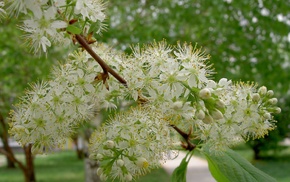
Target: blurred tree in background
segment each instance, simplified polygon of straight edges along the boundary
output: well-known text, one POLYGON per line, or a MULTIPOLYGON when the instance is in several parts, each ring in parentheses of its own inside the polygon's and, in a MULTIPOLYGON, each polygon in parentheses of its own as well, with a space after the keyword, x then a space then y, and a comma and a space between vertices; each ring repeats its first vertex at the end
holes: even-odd
POLYGON ((143 43, 152 42, 153 39, 158 41, 165 39, 173 45, 176 41, 197 43, 205 48, 212 56, 211 61, 215 63, 216 72, 218 72, 217 80, 223 77, 231 78, 236 81, 251 80, 274 90, 281 104, 282 114, 278 118, 277 131, 271 132, 269 136, 263 139, 250 143, 256 154, 255 156, 260 156, 260 151, 278 147, 278 142, 284 139, 289 130, 290 118, 289 114, 290 100, 290 24, 290 0, 284 0, 271 1, 259 0, 254 1, 214 0, 209 1, 199 0, 142 0, 138 1, 130 0, 113 0, 108 5, 108 31, 104 32, 102 40, 108 43, 124 50, 128 50, 129 46, 136 43, 143 43))
MULTIPOLYGON (((31 54, 30 50, 23 43, 23 41, 20 37, 24 34, 17 28, 17 19, 11 19, 9 20, 2 20, 0 27, 0 81, 0 139, 3 144, 3 149, 0 153, 5 153, 7 158, 7 167, 14 168, 16 162, 21 169, 22 169, 24 173, 33 173, 33 166, 28 165, 33 165, 32 160, 26 162, 25 164, 16 159, 12 149, 9 145, 8 140, 9 135, 8 132, 8 115, 14 104, 18 102, 19 97, 25 94, 25 89, 29 87, 28 84, 40 80, 45 79, 52 69, 52 65, 61 59, 61 53, 65 50, 51 50, 52 54, 48 57, 31 54)), ((32 155, 27 149, 30 147, 24 146, 25 155, 32 155)), ((26 160, 32 159, 32 157, 27 156, 26 160)))

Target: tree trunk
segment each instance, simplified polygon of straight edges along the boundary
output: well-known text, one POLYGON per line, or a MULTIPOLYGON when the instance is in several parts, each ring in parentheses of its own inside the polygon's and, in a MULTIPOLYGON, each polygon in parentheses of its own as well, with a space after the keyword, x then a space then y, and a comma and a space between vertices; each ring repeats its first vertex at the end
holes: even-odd
POLYGON ((72 137, 72 139, 75 145, 78 159, 80 159, 80 160, 84 159, 84 155, 85 155, 83 150, 84 149, 80 147, 78 139, 78 135, 76 135, 72 137))
MULTIPOLYGON (((7 137, 3 137, 3 134, 0 138, 2 139, 3 147, 3 149, 9 153, 12 153, 13 152, 9 145, 7 137)), ((6 155, 7 167, 8 168, 16 168, 16 166, 14 162, 7 156, 6 155)))
POLYGON ((25 173, 25 182, 36 182, 36 180, 34 168, 34 164, 33 160, 34 160, 31 152, 32 144, 28 144, 27 146, 24 146, 25 157, 26 161, 26 169, 24 173, 25 173))
MULTIPOLYGON (((2 132, 0 134, 1 136, 0 137, 2 141, 3 145, 3 149, 9 153, 12 153, 13 152, 9 145, 8 140, 8 135, 6 123, 5 124, 4 118, 0 112, 0 123, 2 128, 2 132)), ((8 168, 14 168, 16 167, 14 162, 7 156, 6 155, 7 167, 8 168)))
POLYGON ((97 174, 97 170, 99 166, 97 161, 92 160, 88 158, 85 158, 85 182, 101 182, 101 181, 98 175, 97 174))
POLYGON ((88 146, 90 135, 91 137, 92 130, 93 129, 90 128, 86 129, 84 135, 85 133, 85 138, 83 142, 83 148, 85 160, 85 182, 102 182, 97 174, 97 170, 99 167, 99 163, 97 161, 89 159, 89 153, 88 146))
POLYGON ((0 112, 0 124, 3 129, 3 131, 1 134, 1 138, 3 142, 3 149, 0 148, 0 153, 4 154, 14 165, 15 167, 15 162, 24 174, 25 180, 25 182, 34 182, 36 181, 34 169, 33 157, 31 152, 32 144, 28 144, 28 145, 23 147, 25 155, 26 162, 26 166, 16 158, 8 142, 8 136, 6 124, 5 124, 3 116, 2 116, 0 112))
POLYGON ((6 155, 7 168, 14 169, 12 168, 16 168, 16 166, 14 162, 8 157, 6 155))
POLYGON ((254 159, 257 160, 261 158, 260 153, 261 152, 259 144, 254 144, 253 148, 254 154, 254 159))

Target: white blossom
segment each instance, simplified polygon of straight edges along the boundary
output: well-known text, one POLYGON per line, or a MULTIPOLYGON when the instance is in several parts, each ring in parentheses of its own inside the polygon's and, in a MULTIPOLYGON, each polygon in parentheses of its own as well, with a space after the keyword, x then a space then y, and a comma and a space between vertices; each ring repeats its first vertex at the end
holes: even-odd
POLYGON ((105 18, 105 14, 103 13, 104 9, 104 5, 102 1, 103 0, 77 0, 76 3, 75 9, 75 14, 81 14, 83 18, 83 20, 86 20, 86 18, 94 22, 100 21, 101 23, 105 18))
POLYGON ((166 121, 163 120, 161 114, 148 108, 133 108, 127 112, 119 114, 108 123, 93 133, 90 142, 90 153, 100 154, 106 156, 106 160, 110 160, 113 162, 107 163, 102 159, 98 159, 100 162, 100 167, 107 170, 98 171, 98 175, 102 175, 109 176, 113 179, 118 178, 122 181, 130 181, 134 175, 136 177, 145 173, 154 168, 159 167, 160 163, 160 160, 163 160, 163 153, 166 153, 171 145, 171 142, 169 128, 166 121), (115 143, 114 147, 108 147, 108 141, 115 143), (128 177, 129 173, 131 175, 130 180, 128 177))

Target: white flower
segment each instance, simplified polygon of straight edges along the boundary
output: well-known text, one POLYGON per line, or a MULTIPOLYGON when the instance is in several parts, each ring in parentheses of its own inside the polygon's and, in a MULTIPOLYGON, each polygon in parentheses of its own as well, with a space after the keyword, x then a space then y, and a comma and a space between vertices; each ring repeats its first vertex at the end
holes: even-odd
POLYGON ((25 39, 26 37, 28 43, 31 44, 32 48, 33 49, 35 53, 39 51, 40 47, 42 48, 43 52, 47 52, 47 47, 51 47, 51 41, 60 41, 53 38, 58 35, 58 29, 64 28, 68 25, 65 21, 55 20, 56 12, 57 14, 55 7, 51 7, 45 11, 40 17, 34 17, 29 20, 24 20, 23 24, 24 25, 19 28, 28 33, 25 35, 25 39))
POLYGON ((10 14, 14 14, 17 16, 18 16, 20 12, 26 14, 27 14, 29 10, 32 11, 34 16, 38 18, 40 18, 42 15, 42 7, 40 6, 47 4, 48 0, 8 0, 7 3, 9 5, 8 10, 10 14))
POLYGON ((127 181, 129 173, 131 175, 131 179, 147 172, 153 168, 160 166, 160 160, 163 160, 163 153, 167 151, 171 144, 169 129, 167 124, 163 119, 161 114, 148 108, 133 108, 128 112, 122 113, 113 118, 111 122, 108 123, 93 133, 90 142, 90 149, 91 153, 97 153, 103 155, 105 160, 113 160, 109 163, 103 163, 101 158, 100 160, 101 168, 107 169, 97 173, 100 175, 110 176, 112 179, 117 178, 127 181), (114 147, 108 147, 108 141, 114 143, 114 147))
POLYGON ((71 136, 75 129, 86 120, 92 119, 93 113, 96 109, 97 101, 95 96, 96 86, 92 84, 94 70, 88 69, 87 60, 69 60, 69 62, 58 68, 55 68, 52 77, 53 80, 33 85, 32 88, 23 99, 12 116, 13 123, 11 128, 11 132, 22 145, 29 143, 33 144, 35 153, 46 152, 47 150, 51 150, 64 144, 67 137, 71 136))
POLYGON ((149 165, 148 161, 144 158, 142 157, 141 157, 137 159, 136 163, 138 167, 143 168, 147 168, 149 165))
POLYGON ((7 9, 10 14, 16 14, 14 15, 18 16, 20 12, 26 14, 27 12, 26 1, 24 0, 8 0, 7 3, 9 5, 7 9))
POLYGON ((54 0, 54 5, 57 7, 61 7, 66 5, 66 0, 54 0))
POLYGON ((229 85, 231 85, 232 81, 225 78, 223 78, 219 80, 218 85, 224 87, 224 88, 228 88, 229 85))
POLYGON ((105 18, 105 14, 103 13, 104 9, 104 5, 102 1, 100 0, 77 0, 75 8, 75 14, 81 14, 83 18, 83 20, 86 20, 86 18, 94 22, 100 21, 101 23, 105 18))

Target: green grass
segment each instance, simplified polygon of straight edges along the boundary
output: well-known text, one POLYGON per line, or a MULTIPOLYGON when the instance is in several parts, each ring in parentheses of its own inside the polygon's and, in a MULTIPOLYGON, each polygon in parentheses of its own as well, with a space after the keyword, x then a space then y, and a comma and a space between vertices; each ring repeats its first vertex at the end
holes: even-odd
MULTIPOLYGON (((36 179, 39 182, 80 182, 84 181, 84 164, 82 160, 78 160, 74 151, 64 151, 58 153, 40 156, 37 156, 35 161, 36 179)), ((4 166, 0 166, 0 181, 7 182, 23 182, 24 180, 22 172, 20 169, 8 169, 4 166)), ((170 181, 169 175, 162 169, 158 169, 153 171, 149 174, 140 178, 137 182, 151 182, 170 181)), ((24 155, 18 155, 19 158, 22 159, 24 155)))

